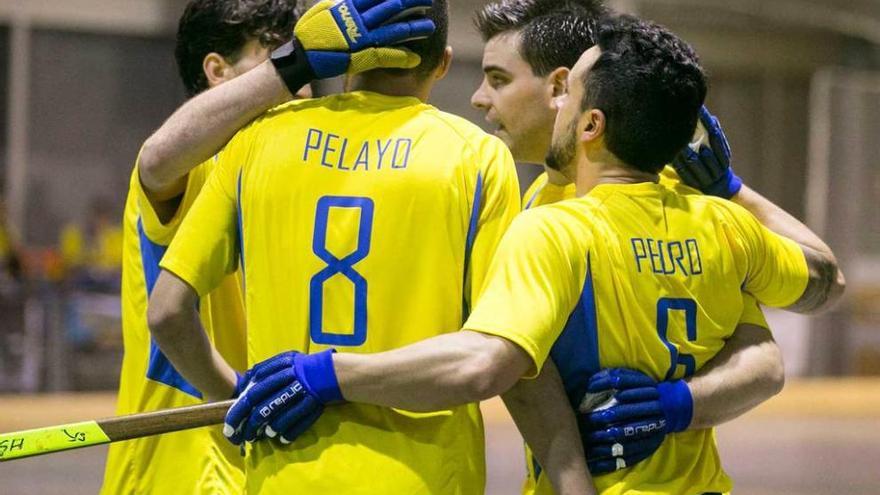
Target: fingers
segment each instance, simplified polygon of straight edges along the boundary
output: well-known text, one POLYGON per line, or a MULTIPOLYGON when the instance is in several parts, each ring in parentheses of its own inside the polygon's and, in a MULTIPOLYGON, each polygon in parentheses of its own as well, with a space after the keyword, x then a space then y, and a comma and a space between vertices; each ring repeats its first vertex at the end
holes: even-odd
POLYGON ((665 435, 657 435, 633 441, 621 443, 611 443, 595 444, 588 447, 586 454, 588 461, 596 461, 610 457, 620 457, 631 458, 635 456, 647 453, 649 455, 656 451, 662 443, 665 435))
POLYGON ((408 50, 400 48, 370 48, 353 54, 351 60, 348 71, 351 74, 381 68, 412 68, 418 66, 421 60, 418 55, 408 50))
POLYGON ((628 449, 626 445, 617 444, 623 455, 617 456, 613 456, 592 460, 588 460, 588 467, 591 473, 595 475, 604 474, 635 465, 653 455, 662 443, 663 437, 660 437, 648 439, 642 444, 637 447, 633 447, 628 449))
MULTIPOLYGON (((661 415, 625 424, 610 426, 604 429, 596 430, 591 430, 587 427, 582 429, 584 441, 588 443, 600 443, 617 442, 644 438, 661 433, 665 434, 668 431, 666 421, 661 415)), ((586 418, 581 418, 581 422, 586 421, 586 418)))
POLYGON ((243 430, 248 419, 257 406, 263 403, 283 389, 296 378, 292 367, 288 366, 286 368, 282 367, 280 372, 267 376, 261 381, 254 377, 247 388, 232 405, 226 415, 223 433, 233 444, 239 444, 245 439, 243 430))
POLYGON ((298 422, 292 427, 283 433, 280 438, 281 444, 289 444, 293 442, 313 425, 318 419, 323 412, 323 408, 319 408, 313 411, 302 420, 298 422))
POLYGON ((387 46, 394 45, 409 41, 426 38, 432 34, 435 30, 435 25, 433 21, 426 19, 419 19, 411 21, 399 22, 382 26, 369 33, 370 44, 374 46, 387 46))
POLYGON ((268 398, 257 406, 252 409, 244 425, 241 429, 241 437, 246 441, 252 442, 256 439, 261 430, 286 411, 295 408, 304 400, 305 396, 302 384, 298 381, 294 381, 290 386, 283 389, 278 393, 268 398))
POLYGON ((311 397, 307 396, 300 401, 294 404, 277 414, 268 424, 266 431, 267 436, 274 437, 278 432, 283 433, 289 430, 317 409, 321 409, 322 405, 311 397))
POLYGON ((371 30, 389 21, 406 17, 424 11, 432 6, 433 0, 384 0, 377 4, 363 1, 356 3, 358 10, 361 14, 362 21, 367 28, 371 30))
POLYGON ((613 368, 600 371, 592 376, 588 385, 588 391, 594 393, 611 389, 625 389, 641 387, 647 387, 656 385, 657 381, 643 373, 636 371, 623 368, 613 368))
POLYGON ((653 417, 662 418, 662 408, 659 401, 655 401, 632 403, 634 404, 622 404, 603 410, 594 412, 589 414, 584 417, 585 422, 590 429, 594 429, 605 428, 611 425, 618 425, 640 419, 653 417))
POLYGON ((709 112, 707 108, 703 106, 700 111, 700 119, 707 132, 709 140, 709 144, 714 151, 717 159, 725 168, 729 167, 731 152, 728 141, 725 135, 718 119, 709 112))

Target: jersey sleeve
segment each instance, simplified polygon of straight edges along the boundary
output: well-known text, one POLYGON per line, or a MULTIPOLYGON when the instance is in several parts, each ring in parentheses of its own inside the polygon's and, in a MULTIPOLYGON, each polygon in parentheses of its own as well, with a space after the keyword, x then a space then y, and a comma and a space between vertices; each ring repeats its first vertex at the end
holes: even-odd
POLYGON ((775 307, 784 307, 793 304, 803 294, 808 282, 809 274, 805 256, 800 246, 793 241, 771 231, 759 222, 753 215, 743 208, 732 203, 728 203, 737 232, 740 255, 746 258, 740 261, 746 268, 743 284, 743 290, 755 296, 761 303, 775 307))
MULTIPOLYGON (((133 181, 136 191, 139 212, 145 235, 151 241, 160 245, 169 245, 185 217, 195 202, 197 196, 204 185, 213 164, 208 162, 204 162, 190 171, 187 177, 185 189, 178 206, 172 218, 166 222, 161 221, 139 178, 133 181)), ((217 160, 215 156, 210 162, 217 160)))
POLYGON ((528 354, 534 364, 529 377, 534 377, 542 367, 577 302, 586 269, 585 253, 572 252, 577 249, 564 248, 556 241, 561 237, 548 220, 548 213, 542 208, 522 213, 514 222, 504 237, 492 262, 483 292, 472 313, 464 325, 464 329, 494 335, 514 342, 528 354))
POLYGON ((519 186, 514 161, 508 149, 497 138, 490 138, 484 145, 479 158, 481 162, 478 181, 480 190, 478 207, 480 212, 471 220, 476 223, 469 228, 470 259, 468 265, 468 273, 465 288, 468 303, 473 307, 483 286, 486 275, 495 252, 505 232, 520 210, 519 186))
POLYGON ((749 294, 743 294, 743 309, 738 324, 748 324, 758 326, 764 328, 769 329, 769 325, 755 297, 749 294))
POLYGON ((237 266, 239 253, 238 210, 238 189, 241 166, 247 158, 247 136, 240 133, 229 144, 180 226, 160 264, 162 268, 172 272, 193 287, 201 298, 218 286, 226 275, 234 272, 237 266))

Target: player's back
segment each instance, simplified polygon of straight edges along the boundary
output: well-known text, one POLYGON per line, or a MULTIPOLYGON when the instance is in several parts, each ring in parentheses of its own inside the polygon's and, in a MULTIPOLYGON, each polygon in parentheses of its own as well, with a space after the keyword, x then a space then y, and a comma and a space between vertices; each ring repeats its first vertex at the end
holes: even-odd
MULTIPOLYGON (((680 193, 663 185, 649 183, 633 185, 600 185, 584 197, 532 210, 552 225, 545 227, 565 253, 582 253, 578 271, 583 284, 578 302, 551 352, 574 408, 584 397, 589 377, 601 368, 624 367, 640 370, 659 380, 677 379, 694 373, 723 347, 725 339, 733 332, 742 311, 744 289, 761 293, 767 303, 788 304, 799 296, 803 286, 782 287, 786 280, 769 280, 757 260, 761 233, 756 221, 741 208, 721 199, 680 193)), ((728 491, 732 484, 721 468, 712 429, 670 434, 655 455, 635 466, 596 478, 597 487, 605 494, 625 493, 637 487, 640 493, 700 493, 704 491, 728 491)), ((784 241, 780 256, 801 251, 795 245, 784 241)), ((791 263, 802 263, 802 259, 792 254, 791 263)))
MULTIPOLYGON (((460 328, 469 301, 475 296, 494 248, 519 207, 513 162, 502 143, 468 123, 413 99, 358 92, 282 106, 242 133, 240 148, 233 141, 226 152, 241 153, 238 191, 249 332, 249 362, 254 363, 286 350, 313 352, 332 347, 349 352, 380 352, 460 328)), ((484 483, 482 426, 476 404, 424 415, 358 404, 329 407, 314 427, 289 447, 267 442, 255 443, 247 463, 249 489, 266 493, 285 493, 297 487, 323 493, 480 493, 484 483)))

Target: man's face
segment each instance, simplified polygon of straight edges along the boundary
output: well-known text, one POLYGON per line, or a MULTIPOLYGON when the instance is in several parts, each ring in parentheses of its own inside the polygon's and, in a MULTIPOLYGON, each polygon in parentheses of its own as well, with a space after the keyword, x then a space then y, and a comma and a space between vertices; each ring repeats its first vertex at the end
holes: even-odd
POLYGON ((516 33, 503 33, 489 40, 485 47, 482 61, 484 76, 482 83, 472 96, 471 102, 474 107, 485 112, 486 121, 496 126, 495 134, 505 142, 518 162, 542 163, 550 143, 555 112, 552 106, 553 86, 549 78, 534 75, 530 66, 519 54, 520 35, 516 33))
POLYGON ((592 47, 584 53, 569 74, 567 94, 555 98, 554 102, 558 110, 555 121, 551 146, 546 158, 546 162, 549 167, 561 172, 570 178, 574 177, 580 133, 585 110, 581 108, 584 95, 584 81, 601 53, 599 47, 592 47))

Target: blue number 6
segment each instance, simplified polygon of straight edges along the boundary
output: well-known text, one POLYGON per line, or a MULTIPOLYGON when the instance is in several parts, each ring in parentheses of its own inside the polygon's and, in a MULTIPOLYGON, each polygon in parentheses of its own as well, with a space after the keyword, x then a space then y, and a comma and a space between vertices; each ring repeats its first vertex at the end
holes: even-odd
POLYGON ((313 244, 313 252, 328 265, 312 277, 310 284, 309 328, 311 340, 319 344, 343 346, 360 346, 366 341, 367 323, 367 280, 354 269, 353 265, 362 260, 369 254, 373 221, 374 205, 372 199, 361 197, 326 196, 319 199, 317 204, 313 244), (354 334, 343 334, 328 332, 323 328, 323 289, 325 282, 336 274, 343 274, 354 286, 354 334), (358 232, 358 243, 355 251, 341 259, 329 251, 326 246, 329 215, 331 208, 357 208, 361 210, 358 232))
POLYGON ((685 369, 685 376, 691 376, 695 372, 696 362, 692 355, 681 353, 669 341, 667 337, 669 310, 680 310, 685 312, 686 332, 688 341, 695 341, 697 337, 696 319, 697 313, 696 303, 693 299, 681 298, 660 298, 657 304, 657 330, 661 340, 670 352, 671 364, 664 380, 671 380, 675 374, 678 365, 683 365, 685 369))

